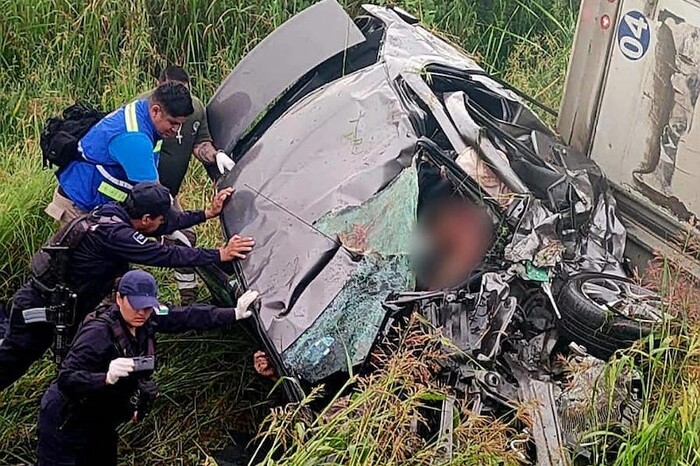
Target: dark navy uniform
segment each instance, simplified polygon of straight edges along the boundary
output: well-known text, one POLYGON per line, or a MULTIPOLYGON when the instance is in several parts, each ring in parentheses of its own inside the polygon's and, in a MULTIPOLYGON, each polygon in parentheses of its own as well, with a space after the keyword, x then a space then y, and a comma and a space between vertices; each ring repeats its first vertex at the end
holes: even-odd
MULTIPOLYGON (((112 290, 115 279, 127 271, 130 263, 171 268, 199 266, 220 263, 220 254, 218 250, 169 245, 149 240, 133 228, 126 210, 119 204, 112 203, 97 208, 90 215, 94 216, 95 222, 73 253, 68 272, 69 287, 78 294, 76 309, 76 321, 79 322, 101 302, 112 290)), ((47 306, 48 295, 31 279, 14 294, 12 301, 10 331, 0 345, 0 390, 6 388, 23 375, 32 363, 43 355, 50 346, 53 338, 53 324, 45 322, 27 323, 22 311, 47 306)), ((173 211, 158 231, 151 236, 162 236, 206 221, 204 211, 189 211, 178 214, 173 211)))
POLYGON ((193 329, 204 330, 230 324, 236 320, 236 310, 203 305, 172 309, 167 315, 152 315, 145 325, 136 329, 135 336, 129 332, 117 306, 113 305, 105 310, 102 318, 89 317, 79 330, 55 381, 50 387, 42 399, 37 431, 39 436, 37 452, 39 466, 69 465, 74 466, 117 465, 117 442, 116 427, 130 419, 134 411, 130 400, 136 389, 139 378, 151 375, 134 373, 110 386, 106 382, 106 376, 111 361, 117 358, 147 355, 150 344, 154 349, 153 333, 177 333, 193 329), (114 332, 113 327, 116 323, 121 328, 122 332, 114 332), (118 339, 127 341, 115 341, 115 333, 124 335, 118 339))

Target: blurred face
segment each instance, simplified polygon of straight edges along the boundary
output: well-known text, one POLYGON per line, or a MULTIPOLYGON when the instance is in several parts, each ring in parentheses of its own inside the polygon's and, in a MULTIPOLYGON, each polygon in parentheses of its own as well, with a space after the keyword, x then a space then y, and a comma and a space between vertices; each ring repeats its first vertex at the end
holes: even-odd
POLYGON ((153 308, 141 309, 136 309, 131 306, 127 297, 122 296, 117 292, 116 301, 121 314, 128 327, 133 328, 137 328, 144 325, 150 317, 154 310, 153 308))
POLYGON ((162 106, 157 103, 153 103, 149 109, 150 116, 155 127, 160 136, 165 139, 174 137, 176 136, 181 125, 186 121, 187 117, 176 117, 168 114, 162 106))
POLYGON ((165 221, 165 217, 161 215, 154 217, 150 215, 145 215, 140 219, 136 220, 132 220, 132 224, 134 228, 140 233, 148 235, 154 233, 163 225, 165 221))
POLYGON ((429 228, 429 236, 439 257, 439 265, 428 281, 431 288, 435 289, 454 286, 464 281, 472 270, 482 262, 490 244, 494 232, 488 220, 480 209, 465 201, 452 200, 437 208, 436 214, 429 228))

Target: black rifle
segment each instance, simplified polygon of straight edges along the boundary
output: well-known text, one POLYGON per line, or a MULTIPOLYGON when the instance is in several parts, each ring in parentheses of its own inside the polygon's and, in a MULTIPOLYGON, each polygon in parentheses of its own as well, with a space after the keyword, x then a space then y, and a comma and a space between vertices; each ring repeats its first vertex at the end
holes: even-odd
POLYGON ((150 410, 153 402, 158 395, 159 394, 157 386, 153 380, 149 378, 144 379, 139 379, 137 383, 137 387, 130 399, 130 403, 133 410, 132 423, 135 424, 143 420, 150 410))
POLYGON ((63 360, 70 344, 70 331, 75 323, 76 305, 77 295, 67 284, 70 256, 70 248, 62 246, 46 246, 41 248, 50 255, 56 271, 56 281, 54 287, 46 289, 49 297, 46 309, 46 317, 48 322, 55 323, 55 336, 53 346, 54 360, 56 364, 60 364, 63 360))

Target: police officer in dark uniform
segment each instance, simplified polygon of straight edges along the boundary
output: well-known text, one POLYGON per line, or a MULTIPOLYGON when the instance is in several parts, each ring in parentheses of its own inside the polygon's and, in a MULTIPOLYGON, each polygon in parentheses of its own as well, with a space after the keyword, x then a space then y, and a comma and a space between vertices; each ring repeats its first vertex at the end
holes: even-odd
POLYGON ((88 316, 78 332, 55 381, 44 395, 39 416, 37 457, 39 466, 71 465, 76 466, 108 466, 117 464, 117 427, 130 419, 134 422, 141 420, 157 394, 157 389, 151 378, 157 360, 154 333, 176 333, 192 329, 203 330, 225 325, 251 315, 249 308, 258 296, 256 292, 248 291, 239 298, 236 309, 218 308, 208 305, 197 305, 169 310, 160 307, 157 298, 157 285, 154 277, 145 271, 135 270, 125 274, 119 283, 116 304, 99 308, 88 316))
POLYGON ((232 193, 231 189, 223 190, 216 195, 210 208, 205 211, 174 212, 171 207, 171 198, 168 189, 158 183, 138 183, 123 203, 112 203, 101 206, 85 216, 77 218, 60 230, 49 242, 51 244, 70 236, 74 229, 82 226, 84 233, 70 251, 65 270, 57 272, 55 263, 46 259, 44 250, 37 252, 32 261, 32 277, 13 295, 9 333, 0 344, 0 390, 6 388, 23 375, 32 363, 43 355, 52 343, 56 324, 50 321, 47 310, 56 301, 53 292, 57 287, 57 281, 62 281, 75 297, 71 306, 74 311, 74 322, 79 322, 101 302, 113 290, 115 279, 128 271, 130 263, 171 268, 216 264, 244 258, 254 245, 252 238, 232 237, 226 246, 216 249, 194 248, 165 244, 148 240, 145 236, 159 236, 198 224, 220 215, 224 202, 232 193))

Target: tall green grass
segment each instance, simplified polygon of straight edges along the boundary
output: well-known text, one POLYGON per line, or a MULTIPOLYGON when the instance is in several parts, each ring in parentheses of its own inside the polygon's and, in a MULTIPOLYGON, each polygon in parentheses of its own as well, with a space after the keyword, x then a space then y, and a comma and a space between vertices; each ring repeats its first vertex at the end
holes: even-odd
MULTIPOLYGON (((238 61, 279 24, 314 1, 308 0, 0 0, 0 186, 0 299, 7 299, 26 276, 29 257, 56 227, 42 211, 56 185, 50 172, 41 170, 37 138, 44 120, 78 98, 106 108, 114 108, 153 85, 155 75, 166 63, 182 63, 194 77, 194 92, 206 100, 238 61)), ((120 444, 123 464, 201 464, 209 450, 227 443, 227 430, 252 430, 269 407, 268 386, 253 375, 250 364, 253 347, 236 331, 170 338, 159 348, 166 355, 158 375, 164 395, 144 425, 123 428, 120 444)), ((573 0, 402 0, 394 2, 422 18, 423 23, 477 57, 488 71, 498 74, 551 106, 558 107, 579 3, 573 0)), ((698 454, 698 403, 697 324, 689 325, 686 340, 667 339, 661 346, 639 347, 636 361, 645 361, 647 392, 650 396, 637 429, 623 440, 621 454, 608 464, 693 464, 698 454)), ((34 429, 39 397, 56 372, 50 362, 44 360, 17 384, 0 395, 0 464, 32 464, 35 436, 34 429)), ((347 435, 377 432, 366 413, 376 413, 385 428, 395 421, 374 410, 375 403, 399 414, 412 406, 386 404, 391 395, 375 388, 381 387, 381 376, 358 401, 340 414, 347 435)), ((461 464, 487 464, 510 458, 500 449, 484 450, 487 445, 500 445, 508 426, 490 432, 487 424, 472 426, 474 442, 462 437, 461 464)), ((350 463, 362 464, 363 452, 328 436, 327 424, 311 421, 304 434, 310 448, 332 447, 350 463)), ((200 207, 212 192, 202 169, 196 165, 189 175, 182 196, 187 207, 200 207)), ((214 245, 221 236, 216 224, 200 229, 203 245, 214 245)), ((296 459, 314 459, 312 452, 297 448, 278 464, 302 464, 296 459)), ((429 446, 417 449, 414 464, 430 464, 432 451, 429 446)), ((342 3, 356 13, 361 1, 349 0, 342 3)), ((631 364, 629 357, 614 364, 631 364)), ((158 276, 167 281, 169 273, 158 276)))
MULTIPOLYGON (((450 388, 435 384, 431 374, 446 356, 439 348, 444 339, 415 317, 405 332, 374 357, 375 368, 370 375, 354 376, 325 409, 311 416, 311 406, 320 393, 316 390, 300 403, 274 409, 259 433, 272 449, 260 461, 267 466, 338 465, 496 465, 523 464, 523 443, 509 441, 522 437, 522 422, 527 423, 526 407, 515 413, 515 418, 505 417, 478 416, 463 407, 470 401, 457 399, 453 434, 454 454, 447 462, 440 440, 416 436, 415 427, 426 422, 426 414, 436 409, 432 402, 450 394, 450 388)), ((699 285, 671 264, 661 261, 653 266, 645 279, 649 287, 658 289, 665 299, 667 312, 674 316, 653 334, 626 350, 618 352, 609 362, 598 380, 592 397, 609 396, 615 391, 620 377, 638 376, 641 380, 641 407, 635 419, 623 428, 616 421, 620 415, 612 398, 607 400, 609 411, 600 413, 598 409, 606 404, 591 400, 591 407, 598 419, 608 419, 607 423, 596 425, 581 439, 588 447, 590 462, 579 456, 575 465, 589 464, 613 466, 688 466, 700 464, 700 342, 697 315, 700 293, 699 285)))
MULTIPOLYGON (((52 228, 39 208, 49 200, 51 175, 39 169, 37 147, 38 134, 44 120, 78 98, 111 110, 152 85, 159 70, 167 63, 184 64, 193 76, 195 93, 205 98, 209 97, 239 59, 282 22, 311 4, 314 0, 187 0, 175 2, 163 0, 0 0, 3 19, 0 23, 0 133, 1 168, 0 183, 6 199, 0 199, 0 296, 7 298, 20 282, 29 255, 47 236, 52 228), (21 161, 21 171, 16 168, 17 160, 21 161)), ((533 87, 560 90, 567 50, 570 43, 577 9, 574 0, 540 0, 526 3, 516 0, 443 1, 433 0, 403 0, 396 3, 421 16, 426 26, 439 31, 466 50, 480 57, 487 70, 514 78, 530 75, 530 65, 543 68, 555 58, 558 66, 548 68, 552 81, 539 84, 535 78, 533 87), (530 51, 530 62, 525 66, 517 59, 524 46, 530 51), (507 70, 516 66, 515 76, 507 70)), ((360 0, 344 0, 344 4, 351 12, 359 12, 360 0)))
POLYGON ((318 415, 313 415, 311 406, 322 390, 316 389, 303 402, 275 409, 261 428, 261 438, 268 451, 255 457, 259 464, 292 466, 315 465, 391 466, 395 465, 418 466, 435 464, 466 465, 521 465, 522 448, 511 448, 510 441, 518 435, 517 431, 508 421, 472 414, 460 400, 456 402, 450 434, 453 440, 453 454, 447 457, 444 439, 431 439, 418 433, 431 419, 440 418, 439 401, 447 397, 450 390, 436 383, 434 375, 446 357, 441 348, 445 342, 439 333, 414 316, 392 341, 386 341, 373 355, 373 370, 370 374, 352 377, 327 406, 318 415))
POLYGON ((658 259, 650 269, 645 280, 648 287, 656 289, 665 297, 669 312, 676 318, 667 323, 667 328, 655 336, 645 339, 630 351, 610 364, 614 370, 623 370, 628 367, 640 370, 643 375, 643 388, 645 399, 636 428, 625 438, 618 455, 608 463, 617 466, 628 466, 642 464, 675 465, 687 466, 700 464, 700 375, 700 322, 698 318, 698 306, 700 302, 700 289, 697 281, 683 272, 679 267, 665 259, 658 259))

